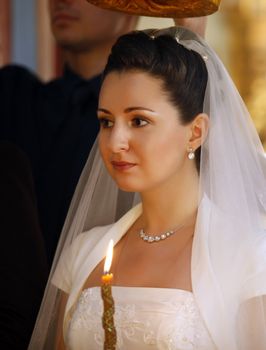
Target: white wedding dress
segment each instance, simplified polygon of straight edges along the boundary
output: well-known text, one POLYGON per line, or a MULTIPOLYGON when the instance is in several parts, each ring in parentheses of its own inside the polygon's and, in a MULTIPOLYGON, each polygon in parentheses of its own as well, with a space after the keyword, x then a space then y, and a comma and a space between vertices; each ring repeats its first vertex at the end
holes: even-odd
MULTIPOLYGON (((115 313, 114 318, 117 334, 117 349, 130 350, 162 349, 187 350, 215 350, 216 347, 200 312, 193 293, 179 289, 136 287, 124 287, 112 286, 112 293, 115 303, 115 313)), ((61 258, 53 277, 52 283, 69 295, 64 318, 64 339, 68 350, 102 350, 104 342, 104 333, 102 325, 102 319, 103 305, 100 286, 87 289, 83 289, 87 277, 97 264, 105 257, 106 248, 111 238, 116 243, 133 223, 142 211, 142 206, 138 205, 132 209, 117 222, 113 225, 98 227, 79 235, 61 258)), ((208 293, 205 300, 208 301, 208 293)))
MULTIPOLYGON (((156 288, 116 287, 112 287, 112 292, 115 302, 115 322, 117 334, 117 349, 132 350, 161 349, 188 350, 192 349, 203 350, 213 350, 215 347, 201 317, 193 296, 191 292, 176 289, 156 288)), ((103 350, 104 334, 101 321, 103 306, 100 287, 94 287, 82 291, 74 312, 68 326, 65 339, 69 350, 103 350)))

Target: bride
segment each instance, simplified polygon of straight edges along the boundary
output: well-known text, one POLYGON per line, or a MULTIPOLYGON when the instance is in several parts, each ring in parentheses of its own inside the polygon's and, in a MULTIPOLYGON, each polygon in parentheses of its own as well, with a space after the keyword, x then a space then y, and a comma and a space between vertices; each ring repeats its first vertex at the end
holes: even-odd
POLYGON ((105 69, 99 102, 98 115, 100 126, 98 145, 84 170, 66 222, 44 301, 29 349, 103 349, 104 338, 101 318, 103 309, 100 289, 104 258, 109 240, 114 239, 114 257, 111 269, 114 275, 112 291, 115 303, 115 322, 117 334, 117 349, 145 349, 258 350, 266 348, 265 300, 266 288, 266 264, 265 215, 266 202, 263 148, 245 107, 222 63, 205 41, 185 28, 172 27, 167 29, 135 32, 122 36, 114 46, 105 69))

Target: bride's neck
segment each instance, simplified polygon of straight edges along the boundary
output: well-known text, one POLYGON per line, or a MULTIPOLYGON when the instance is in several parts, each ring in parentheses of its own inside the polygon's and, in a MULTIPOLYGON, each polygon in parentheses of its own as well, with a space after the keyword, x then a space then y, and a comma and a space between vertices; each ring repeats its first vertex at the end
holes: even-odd
POLYGON ((143 214, 141 220, 143 225, 147 231, 155 233, 175 228, 179 225, 191 220, 195 219, 198 206, 199 196, 199 189, 198 176, 194 176, 186 179, 183 179, 179 186, 166 185, 146 192, 141 194, 143 209, 143 214))

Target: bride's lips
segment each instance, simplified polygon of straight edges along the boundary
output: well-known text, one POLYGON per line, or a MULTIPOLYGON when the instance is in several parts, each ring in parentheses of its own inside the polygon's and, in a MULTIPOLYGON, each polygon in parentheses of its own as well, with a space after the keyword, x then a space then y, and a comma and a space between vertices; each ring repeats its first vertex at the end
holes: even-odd
POLYGON ((114 169, 121 171, 125 171, 130 169, 134 167, 135 166, 137 165, 134 163, 127 162, 123 161, 111 161, 111 163, 114 169))

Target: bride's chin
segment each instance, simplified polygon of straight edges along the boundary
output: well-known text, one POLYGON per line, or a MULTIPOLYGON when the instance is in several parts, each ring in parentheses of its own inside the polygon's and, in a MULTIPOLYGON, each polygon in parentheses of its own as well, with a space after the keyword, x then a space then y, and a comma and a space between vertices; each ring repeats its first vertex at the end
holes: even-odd
POLYGON ((140 189, 138 185, 137 187, 135 184, 123 182, 121 181, 115 181, 119 189, 125 192, 139 192, 140 189))
POLYGON ((128 192, 138 192, 137 188, 136 190, 135 187, 123 185, 118 185, 118 187, 121 191, 128 192))

